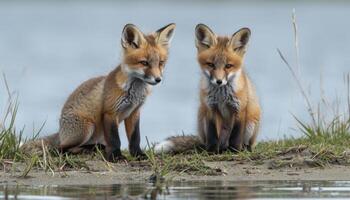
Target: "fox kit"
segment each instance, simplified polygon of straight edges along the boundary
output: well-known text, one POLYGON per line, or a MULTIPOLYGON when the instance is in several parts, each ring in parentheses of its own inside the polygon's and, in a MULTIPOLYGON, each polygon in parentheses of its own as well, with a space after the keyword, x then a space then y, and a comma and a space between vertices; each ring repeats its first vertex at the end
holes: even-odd
POLYGON ((202 76, 200 86, 200 104, 198 112, 198 137, 194 136, 180 136, 172 137, 156 146, 155 149, 157 152, 164 151, 181 152, 195 146, 201 146, 212 152, 220 152, 226 150, 240 151, 244 147, 251 151, 254 146, 259 127, 260 115, 260 107, 253 85, 246 74, 243 67, 243 60, 251 33, 248 28, 243 28, 239 30, 230 37, 225 37, 217 36, 210 28, 203 24, 198 24, 195 30, 195 41, 198 52, 197 57, 202 72, 202 76))
MULTIPOLYGON (((154 33, 146 35, 141 32, 135 25, 127 24, 124 28, 122 34, 121 43, 123 50, 123 57, 120 65, 106 76, 93 78, 81 84, 69 97, 62 110, 59 125, 59 131, 55 134, 42 139, 44 143, 64 151, 79 152, 86 145, 97 144, 101 144, 105 146, 107 160, 113 160, 123 158, 120 149, 120 140, 118 130, 120 123, 124 121, 126 131, 129 142, 129 151, 134 157, 145 156, 140 147, 140 109, 151 90, 151 85, 155 85, 161 82, 163 72, 168 55, 168 48, 175 29, 175 24, 170 24, 160 29, 154 33)), ((41 140, 26 143, 22 148, 26 149, 38 146, 41 140)))

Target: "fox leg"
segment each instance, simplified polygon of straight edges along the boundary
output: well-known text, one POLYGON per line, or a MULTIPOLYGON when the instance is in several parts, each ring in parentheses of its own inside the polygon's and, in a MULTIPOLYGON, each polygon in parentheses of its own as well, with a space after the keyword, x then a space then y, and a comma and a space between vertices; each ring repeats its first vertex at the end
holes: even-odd
POLYGON ((206 144, 207 150, 208 152, 212 152, 217 153, 218 151, 218 138, 217 125, 213 119, 209 119, 207 122, 207 134, 206 139, 207 137, 206 144))
POLYGON ((233 128, 230 135, 229 142, 229 148, 234 151, 241 151, 242 147, 243 139, 243 132, 244 134, 242 127, 242 122, 238 121, 235 121, 233 128))
POLYGON ((121 144, 119 136, 118 126, 117 121, 113 115, 109 114, 104 114, 103 120, 104 126, 104 135, 106 143, 106 154, 105 156, 108 161, 113 161, 121 159, 125 159, 125 158, 122 154, 120 148, 121 144))
POLYGON ((235 120, 234 116, 230 116, 230 118, 227 117, 224 121, 221 117, 222 116, 218 116, 219 118, 217 125, 217 130, 220 131, 219 134, 219 151, 222 152, 227 150, 230 149, 230 142, 232 135, 233 127, 234 129, 235 120))
POLYGON ((86 143, 90 139, 94 132, 95 128, 95 126, 93 122, 89 121, 78 116, 72 115, 74 116, 68 116, 70 117, 63 116, 60 121, 59 140, 58 148, 61 150, 66 151, 66 150, 70 151, 72 148, 73 152, 75 148, 78 148, 86 143))
POLYGON ((197 125, 198 135, 201 140, 201 141, 203 144, 207 144, 208 139, 207 138, 208 121, 207 120, 207 112, 205 107, 201 105, 198 111, 197 121, 197 125))
POLYGON ((205 106, 200 106, 198 114, 198 133, 201 140, 204 144, 208 152, 218 152, 218 131, 217 122, 219 121, 214 118, 214 113, 205 106))
POLYGON ((140 147, 140 129, 139 125, 140 121, 140 113, 138 108, 131 113, 129 117, 126 118, 124 122, 127 135, 129 142, 129 151, 132 156, 137 157, 141 157, 141 158, 146 156, 143 152, 140 147))
POLYGON ((259 122, 252 121, 248 121, 245 128, 244 139, 244 144, 247 148, 248 151, 252 151, 253 147, 254 148, 257 135, 258 135, 259 126, 259 122))

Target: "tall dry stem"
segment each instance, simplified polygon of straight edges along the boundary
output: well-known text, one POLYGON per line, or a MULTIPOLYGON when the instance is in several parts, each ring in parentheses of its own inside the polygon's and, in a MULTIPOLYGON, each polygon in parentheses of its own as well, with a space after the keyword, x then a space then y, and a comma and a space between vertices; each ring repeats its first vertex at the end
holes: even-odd
POLYGON ((307 93, 305 88, 303 86, 302 81, 300 77, 300 74, 295 71, 300 70, 299 54, 299 50, 298 31, 296 19, 295 8, 293 11, 292 17, 292 21, 294 33, 294 42, 296 54, 296 66, 293 67, 287 60, 279 48, 277 51, 282 60, 286 65, 290 72, 291 72, 292 76, 296 82, 299 90, 305 101, 307 105, 307 109, 310 116, 312 120, 312 124, 316 129, 317 125, 317 122, 313 108, 311 103, 310 98, 307 93))

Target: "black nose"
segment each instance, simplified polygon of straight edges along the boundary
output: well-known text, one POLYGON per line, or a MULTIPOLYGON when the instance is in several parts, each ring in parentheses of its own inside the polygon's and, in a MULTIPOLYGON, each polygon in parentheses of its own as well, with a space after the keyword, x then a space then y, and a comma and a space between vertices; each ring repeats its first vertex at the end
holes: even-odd
POLYGON ((161 78, 160 77, 156 77, 158 78, 155 78, 155 80, 157 83, 161 82, 161 78))
POLYGON ((222 80, 218 80, 215 82, 219 85, 223 84, 222 83, 222 80))

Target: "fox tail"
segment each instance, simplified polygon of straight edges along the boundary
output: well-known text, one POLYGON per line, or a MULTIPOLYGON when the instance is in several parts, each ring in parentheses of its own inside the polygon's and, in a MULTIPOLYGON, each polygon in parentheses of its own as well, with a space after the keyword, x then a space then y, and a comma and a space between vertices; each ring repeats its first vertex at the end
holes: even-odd
POLYGON ((43 146, 43 145, 49 148, 49 149, 54 148, 58 148, 59 144, 59 134, 57 133, 54 134, 33 140, 28 141, 23 144, 20 145, 20 150, 25 153, 31 154, 32 153, 37 153, 42 152, 43 146))
POLYGON ((154 147, 154 150, 156 154, 165 153, 183 153, 187 151, 192 150, 203 148, 204 148, 204 146, 201 140, 198 136, 192 135, 187 135, 189 136, 182 135, 184 136, 173 136, 158 144, 154 147))

